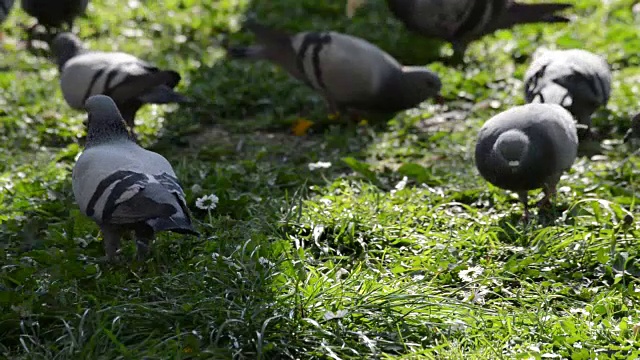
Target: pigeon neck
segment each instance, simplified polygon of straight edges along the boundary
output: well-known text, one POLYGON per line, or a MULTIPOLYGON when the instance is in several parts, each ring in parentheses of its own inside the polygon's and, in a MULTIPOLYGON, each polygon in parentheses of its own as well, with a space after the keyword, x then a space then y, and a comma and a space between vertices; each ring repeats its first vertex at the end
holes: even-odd
POLYGON ((540 103, 555 104, 560 105, 566 108, 571 107, 573 101, 571 96, 566 88, 560 85, 555 83, 551 83, 544 87, 537 93, 535 95, 532 101, 534 103, 540 103))
POLYGON ((56 60, 59 70, 61 70, 69 60, 73 58, 86 52, 87 52, 87 50, 79 46, 75 46, 70 48, 64 49, 61 53, 57 55, 57 59, 56 60))
POLYGON ((114 120, 109 120, 103 121, 89 117, 89 125, 87 137, 86 148, 102 144, 121 141, 123 142, 134 141, 126 127, 124 120, 120 119, 120 121, 114 120))
POLYGON ((499 159, 505 163, 510 169, 518 169, 524 161, 529 151, 529 139, 525 133, 517 129, 512 129, 501 134, 496 141, 494 146, 494 150, 498 156, 499 159))

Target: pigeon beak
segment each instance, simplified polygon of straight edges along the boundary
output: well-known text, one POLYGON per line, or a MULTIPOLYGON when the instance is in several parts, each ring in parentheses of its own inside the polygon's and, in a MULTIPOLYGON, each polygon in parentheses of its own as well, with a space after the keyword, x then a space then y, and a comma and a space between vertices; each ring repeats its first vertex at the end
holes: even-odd
POLYGON ((509 167, 513 170, 511 171, 516 171, 520 164, 520 161, 517 160, 513 160, 508 162, 509 167))
POLYGON ((346 11, 347 16, 348 18, 352 18, 355 14, 355 12, 358 8, 362 6, 366 0, 347 0, 346 11))

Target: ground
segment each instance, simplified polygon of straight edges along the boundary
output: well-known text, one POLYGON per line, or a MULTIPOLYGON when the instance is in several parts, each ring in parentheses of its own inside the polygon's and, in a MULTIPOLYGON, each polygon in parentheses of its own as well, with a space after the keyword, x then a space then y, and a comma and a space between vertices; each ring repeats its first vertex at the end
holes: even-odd
POLYGON ((16 6, 3 26, 0 131, 0 354, 10 359, 362 359, 491 359, 504 358, 631 359, 640 357, 640 291, 638 198, 640 169, 638 153, 621 140, 638 105, 640 77, 640 14, 634 0, 571 0, 570 25, 524 26, 490 35, 470 46, 463 67, 443 64, 452 47, 409 34, 388 12, 382 0, 370 0, 351 21, 344 16, 344 0, 218 1, 177 0, 135 1, 91 1, 87 16, 76 21, 76 29, 92 49, 127 51, 183 75, 178 90, 197 100, 194 106, 146 106, 137 119, 143 145, 166 156, 173 164, 185 190, 200 238, 161 233, 148 260, 136 262, 132 242, 125 243, 123 262, 111 266, 100 261, 104 253, 98 227, 79 210, 72 196, 70 174, 74 160, 82 148, 85 113, 68 108, 59 90, 57 69, 47 57, 45 44, 35 43, 35 52, 25 51, 23 26, 34 22, 16 6), (580 157, 562 180, 554 209, 521 223, 522 207, 514 195, 489 185, 478 174, 473 161, 474 140, 481 124, 498 112, 523 103, 522 78, 532 54, 538 46, 557 48, 581 47, 606 56, 615 73, 610 103, 593 116, 600 144, 598 154, 580 157), (225 41, 247 44, 252 38, 239 30, 244 15, 250 13, 267 23, 290 30, 333 29, 365 37, 408 64, 427 66, 442 75, 445 105, 429 101, 386 122, 363 125, 332 123, 301 137, 290 134, 291 124, 299 118, 328 121, 323 99, 270 64, 226 61, 221 46, 225 41), (197 209, 196 200, 210 193, 220 197, 215 210, 197 209))

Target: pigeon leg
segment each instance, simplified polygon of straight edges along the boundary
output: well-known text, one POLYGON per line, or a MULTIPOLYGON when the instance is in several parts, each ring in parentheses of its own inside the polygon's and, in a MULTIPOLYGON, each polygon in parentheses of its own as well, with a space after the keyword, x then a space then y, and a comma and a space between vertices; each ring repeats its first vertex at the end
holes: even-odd
POLYGON ((536 206, 541 208, 546 207, 551 205, 551 200, 555 195, 557 191, 556 190, 556 185, 550 185, 545 187, 544 194, 545 194, 543 198, 536 204, 536 206))
POLYGON ((137 252, 137 260, 142 261, 148 256, 150 248, 150 244, 153 240, 154 236, 154 231, 149 227, 145 225, 135 229, 135 233, 137 252))
POLYGON ((103 235, 103 239, 106 256, 108 261, 112 262, 115 258, 120 246, 120 241, 122 233, 119 230, 109 226, 101 226, 101 230, 103 235))
POLYGON ((524 210, 523 215, 523 219, 525 222, 529 220, 530 217, 528 203, 528 192, 526 191, 521 191, 523 192, 518 192, 519 199, 523 204, 524 210))
POLYGON ((464 55, 466 51, 467 47, 467 43, 459 43, 455 42, 457 43, 452 43, 453 51, 453 55, 445 62, 451 65, 459 65, 464 63, 464 55))

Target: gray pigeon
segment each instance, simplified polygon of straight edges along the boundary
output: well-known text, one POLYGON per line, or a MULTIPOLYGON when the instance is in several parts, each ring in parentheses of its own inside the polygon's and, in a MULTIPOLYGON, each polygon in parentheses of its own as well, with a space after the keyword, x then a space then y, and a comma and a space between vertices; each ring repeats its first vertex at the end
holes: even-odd
POLYGON ((0 23, 4 22, 8 16, 14 4, 15 0, 0 0, 0 23))
POLYGON ((612 76, 609 65, 604 58, 587 51, 578 49, 562 50, 552 50, 540 49, 534 54, 532 62, 525 75, 525 98, 527 102, 553 103, 558 104, 570 111, 578 122, 588 128, 591 127, 591 115, 599 108, 606 105, 610 97, 612 76))
POLYGON ((55 37, 52 43, 52 50, 57 62, 60 73, 60 83, 63 95, 66 101, 72 108, 82 109, 85 102, 91 95, 102 94, 107 95, 113 99, 117 105, 121 114, 129 126, 133 130, 135 114, 143 104, 187 103, 191 100, 173 91, 174 87, 178 84, 181 78, 177 72, 170 70, 162 70, 130 54, 119 52, 104 52, 87 50, 79 39, 71 33, 61 33, 55 37))
POLYGON ((198 234, 192 227, 189 211, 186 204, 184 193, 169 162, 162 155, 143 149, 130 139, 125 123, 112 99, 104 95, 95 95, 88 98, 85 106, 88 113, 88 133, 86 146, 73 168, 72 177, 72 185, 75 198, 82 212, 93 219, 99 225, 102 232, 107 259, 113 260, 119 247, 121 237, 124 233, 135 232, 138 258, 143 258, 148 251, 148 246, 158 231, 170 231, 187 234, 198 234))
POLYGON ((550 202, 550 198, 555 193, 557 184, 563 172, 571 167, 576 158, 578 146, 577 130, 573 118, 567 110, 556 104, 528 104, 512 108, 493 117, 484 124, 479 133, 475 151, 476 165, 482 177, 494 185, 517 193, 524 206, 524 216, 528 219, 528 190, 543 188, 546 196, 537 204, 541 206, 550 202))
POLYGON ((228 49, 229 58, 267 59, 283 68, 291 75, 323 95, 331 112, 349 111, 385 114, 393 113, 414 107, 429 98, 438 96, 441 86, 441 82, 437 74, 423 67, 404 67, 388 54, 374 45, 362 39, 335 32, 304 32, 293 35, 260 24, 250 20, 244 26, 256 35, 258 45, 246 47, 233 47, 228 49))
MULTIPOLYGON (((543 22, 548 23, 569 22, 567 18, 554 14, 557 12, 573 6, 570 4, 560 3, 524 4, 509 0, 386 0, 388 7, 394 16, 404 23, 407 29, 426 37, 443 40, 452 43, 454 50, 454 60, 461 60, 469 43, 484 36, 500 29, 507 29, 519 24, 536 23, 543 22)), ((357 8, 367 0, 347 0, 347 14, 350 18, 357 8)))
POLYGON ((88 5, 89 0, 21 0, 21 7, 26 13, 36 18, 39 24, 43 26, 50 32, 52 28, 59 28, 64 24, 68 25, 68 30, 71 31, 74 19, 79 16, 84 14, 88 5))

